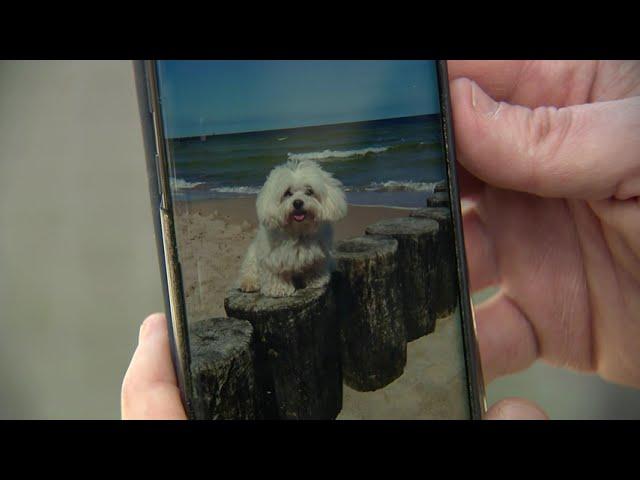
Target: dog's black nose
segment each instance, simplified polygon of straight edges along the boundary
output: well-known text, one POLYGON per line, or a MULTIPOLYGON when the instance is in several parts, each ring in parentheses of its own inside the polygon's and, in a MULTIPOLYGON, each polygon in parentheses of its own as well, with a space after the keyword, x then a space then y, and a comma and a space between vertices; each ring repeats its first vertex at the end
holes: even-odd
POLYGON ((293 203, 294 208, 299 209, 300 209, 303 207, 304 203, 302 200, 298 199, 296 199, 293 203))

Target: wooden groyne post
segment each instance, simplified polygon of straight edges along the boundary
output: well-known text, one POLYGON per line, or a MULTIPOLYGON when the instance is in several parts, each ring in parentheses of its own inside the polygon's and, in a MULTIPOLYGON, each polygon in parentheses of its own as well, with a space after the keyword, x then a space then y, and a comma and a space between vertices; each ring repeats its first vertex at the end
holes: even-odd
POLYGON ((458 293, 456 257, 450 208, 435 208, 427 207, 412 211, 410 216, 438 221, 439 227, 436 243, 436 254, 438 259, 435 270, 433 307, 438 318, 450 315, 455 309, 457 305, 458 293))
POLYGON ((337 311, 340 323, 340 332, 343 376, 345 384, 358 391, 372 391, 384 387, 402 375, 406 362, 406 330, 403 316, 397 257, 398 242, 391 237, 363 236, 337 242, 334 251, 336 267, 333 277, 333 284, 337 301, 337 311))
POLYGON ((190 326, 191 370, 193 382, 193 407, 196 418, 208 420, 255 419, 258 415, 253 355, 253 329, 249 322, 232 318, 213 318, 199 321, 190 326))
POLYGON ((365 231, 366 235, 380 235, 394 238, 398 243, 398 260, 399 282, 403 297, 402 301, 408 342, 417 339, 434 331, 436 318, 432 303, 434 296, 435 267, 437 262, 436 251, 436 244, 439 225, 435 220, 415 217, 400 217, 381 221, 367 227, 365 231))
POLYGON ((449 193, 440 191, 434 193, 428 197, 426 203, 428 207, 443 207, 450 208, 450 202, 449 193))
POLYGON ((235 289, 230 292, 225 300, 225 309, 228 316, 248 320, 254 329, 254 341, 256 384, 262 416, 267 419, 335 419, 342 409, 342 379, 340 360, 338 325, 332 288, 326 286, 321 288, 297 290, 294 296, 278 298, 266 297, 259 293, 245 293, 235 289))

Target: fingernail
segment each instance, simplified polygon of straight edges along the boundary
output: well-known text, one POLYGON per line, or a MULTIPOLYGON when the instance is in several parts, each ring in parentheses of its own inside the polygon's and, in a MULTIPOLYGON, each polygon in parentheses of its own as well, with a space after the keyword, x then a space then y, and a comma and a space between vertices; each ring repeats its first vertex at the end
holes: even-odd
POLYGON ((503 399, 491 407, 488 413, 487 418, 495 420, 547 420, 550 418, 537 405, 527 400, 516 398, 514 399, 511 398, 507 399, 503 399))
POLYGON ((499 103, 495 101, 490 97, 474 82, 472 82, 471 87, 471 99, 473 108, 478 112, 486 116, 490 116, 494 114, 498 109, 499 103))
POLYGON ((151 333, 155 331, 160 321, 163 321, 162 315, 154 314, 146 318, 142 324, 139 331, 139 343, 148 338, 151 333))

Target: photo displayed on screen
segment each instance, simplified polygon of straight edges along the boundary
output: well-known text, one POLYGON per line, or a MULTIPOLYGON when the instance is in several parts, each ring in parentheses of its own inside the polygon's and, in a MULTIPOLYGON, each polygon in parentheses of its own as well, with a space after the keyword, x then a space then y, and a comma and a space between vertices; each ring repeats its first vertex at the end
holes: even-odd
POLYGON ((177 244, 188 323, 194 407, 198 418, 359 419, 440 419, 469 418, 470 411, 459 306, 455 252, 446 161, 444 151, 436 63, 432 61, 158 61, 157 70, 170 177, 177 244))

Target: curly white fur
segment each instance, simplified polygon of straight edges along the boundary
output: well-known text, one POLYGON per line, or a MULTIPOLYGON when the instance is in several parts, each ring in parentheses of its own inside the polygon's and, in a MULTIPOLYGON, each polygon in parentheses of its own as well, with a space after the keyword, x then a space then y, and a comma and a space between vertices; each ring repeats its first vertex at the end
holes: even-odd
POLYGON ((266 296, 280 297, 293 295, 298 288, 319 287, 328 283, 333 265, 331 254, 333 232, 331 223, 343 218, 347 212, 347 206, 341 182, 319 167, 317 163, 307 160, 290 160, 286 164, 275 167, 270 173, 257 198, 256 204, 259 223, 257 235, 248 250, 241 267, 238 288, 246 292, 259 291, 266 296))

